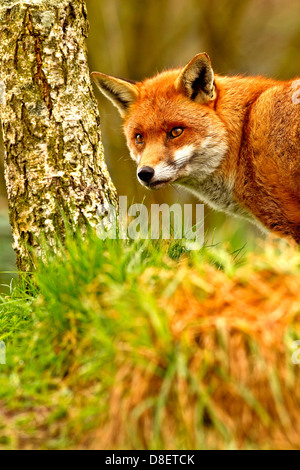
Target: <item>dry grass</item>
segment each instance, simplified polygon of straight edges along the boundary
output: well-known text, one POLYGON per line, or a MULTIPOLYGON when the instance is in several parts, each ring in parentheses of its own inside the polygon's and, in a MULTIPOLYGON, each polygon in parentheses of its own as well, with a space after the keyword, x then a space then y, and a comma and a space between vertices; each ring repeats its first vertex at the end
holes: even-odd
POLYGON ((159 344, 159 337, 155 349, 140 351, 148 361, 148 367, 133 365, 128 351, 128 363, 124 357, 110 394, 108 412, 100 428, 92 438, 88 445, 94 448, 125 448, 132 442, 133 427, 146 448, 152 447, 154 427, 160 426, 160 436, 165 448, 177 449, 178 445, 189 448, 207 448, 249 448, 300 449, 300 365, 292 364, 291 336, 300 337, 300 277, 294 274, 294 269, 300 266, 300 254, 287 247, 279 256, 274 247, 268 246, 264 256, 251 256, 247 264, 231 275, 208 264, 202 265, 201 272, 184 261, 177 266, 175 277, 173 271, 163 271, 158 268, 148 268, 140 279, 140 287, 145 293, 151 286, 161 308, 167 312, 170 323, 171 342, 178 345, 178 364, 173 374, 169 371, 158 378, 157 370, 166 369, 164 345, 159 344), (158 419, 150 402, 161 395, 162 408, 158 419))

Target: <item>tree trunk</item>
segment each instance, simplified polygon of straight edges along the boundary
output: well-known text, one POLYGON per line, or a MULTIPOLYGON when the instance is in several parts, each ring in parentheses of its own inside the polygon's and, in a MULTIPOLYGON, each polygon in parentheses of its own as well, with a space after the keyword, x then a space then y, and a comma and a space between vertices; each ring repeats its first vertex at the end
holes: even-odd
POLYGON ((8 194, 10 218, 18 269, 27 271, 33 268, 29 247, 37 247, 37 241, 44 235, 48 244, 53 245, 56 233, 65 234, 62 211, 73 228, 97 225, 97 206, 108 203, 116 205, 116 193, 105 164, 100 131, 100 119, 90 80, 85 42, 88 28, 85 0, 1 0, 0 11, 0 105, 5 153, 5 176, 8 194))

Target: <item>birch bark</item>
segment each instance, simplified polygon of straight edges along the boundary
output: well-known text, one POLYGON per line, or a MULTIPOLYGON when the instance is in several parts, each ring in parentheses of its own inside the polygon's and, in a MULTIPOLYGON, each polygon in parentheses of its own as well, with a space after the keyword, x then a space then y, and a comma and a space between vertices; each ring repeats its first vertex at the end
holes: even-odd
POLYGON ((5 153, 5 175, 9 205, 9 212, 18 269, 24 271, 31 270, 33 261, 28 247, 37 247, 37 241, 43 234, 49 245, 53 245, 56 233, 64 234, 63 212, 74 230, 78 226, 85 228, 88 224, 94 227, 98 224, 97 209, 101 204, 116 204, 116 192, 105 165, 100 130, 100 119, 92 88, 88 66, 85 41, 88 31, 87 11, 84 0, 1 0, 0 9, 0 116, 2 124, 5 153))

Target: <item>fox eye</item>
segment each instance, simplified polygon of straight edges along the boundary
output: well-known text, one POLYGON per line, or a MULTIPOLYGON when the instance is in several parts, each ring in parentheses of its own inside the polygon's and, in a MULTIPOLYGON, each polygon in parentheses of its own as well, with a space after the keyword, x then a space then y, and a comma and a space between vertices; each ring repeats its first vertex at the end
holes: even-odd
POLYGON ((142 134, 136 134, 135 139, 136 137, 136 143, 140 144, 144 143, 144 138, 142 134))
POLYGON ((184 129, 181 127, 174 127, 170 132, 170 137, 173 138, 179 137, 183 132, 184 129))

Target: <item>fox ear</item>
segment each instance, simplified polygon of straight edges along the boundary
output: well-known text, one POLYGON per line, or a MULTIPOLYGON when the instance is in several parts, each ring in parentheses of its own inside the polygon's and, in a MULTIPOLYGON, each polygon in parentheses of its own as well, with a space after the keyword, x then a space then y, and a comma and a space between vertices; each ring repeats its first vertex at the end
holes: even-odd
POLYGON ((177 88, 182 90, 188 96, 193 100, 197 102, 204 103, 216 99, 216 93, 214 81, 214 74, 209 56, 205 53, 201 53, 196 55, 184 68, 177 79, 177 88))
POLYGON ((138 97, 138 90, 135 84, 135 82, 129 81, 111 76, 98 72, 92 72, 91 74, 93 79, 97 86, 100 90, 107 98, 111 100, 113 104, 117 107, 122 117, 124 117, 130 106, 138 97))

